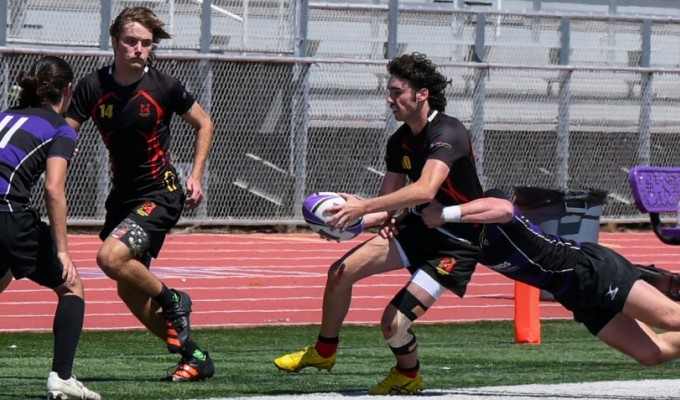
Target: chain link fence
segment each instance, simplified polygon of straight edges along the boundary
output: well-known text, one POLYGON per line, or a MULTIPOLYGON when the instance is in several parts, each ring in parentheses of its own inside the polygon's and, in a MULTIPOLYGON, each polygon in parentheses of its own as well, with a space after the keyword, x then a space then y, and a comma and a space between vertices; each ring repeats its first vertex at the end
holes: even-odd
MULTIPOLYGON (((679 105, 680 97, 680 20, 569 15, 565 29, 565 15, 467 12, 435 7, 400 8, 397 53, 418 51, 429 55, 453 82, 448 91, 448 113, 462 120, 471 130, 479 170, 485 188, 498 187, 511 193, 514 185, 577 189, 596 188, 610 192, 601 220, 608 222, 642 222, 648 219, 635 210, 627 181, 627 170, 636 164, 680 165, 679 105), (568 65, 563 63, 564 32, 570 33, 568 65)), ((199 54, 201 5, 194 1, 162 1, 142 2, 155 9, 161 18, 172 23, 175 38, 157 49, 156 67, 181 79, 214 119, 214 142, 205 177, 206 200, 198 209, 185 213, 180 224, 227 225, 301 224, 300 203, 309 192, 333 190, 375 196, 384 171, 384 149, 388 136, 398 127, 386 105, 386 59, 389 19, 387 6, 310 4, 306 57, 293 57, 297 40, 292 22, 295 7, 287 2, 262 2, 246 11, 242 2, 213 1, 210 53, 199 54)), ((45 0, 10 2, 9 46, 0 48, 0 94, 6 108, 16 100, 15 77, 43 54, 59 54, 73 65, 77 78, 112 62, 112 53, 99 49, 101 1, 45 0), (48 25, 63 24, 65 16, 89 16, 71 27, 77 33, 49 33, 48 25)), ((80 132, 79 152, 69 171, 70 224, 101 224, 104 215, 103 204, 109 189, 108 155, 93 125, 88 121, 80 132)), ((192 159, 193 133, 178 117, 174 123, 173 157, 181 176, 189 172, 192 159)), ((139 2, 117 1, 111 11, 114 16, 121 7, 139 2)))

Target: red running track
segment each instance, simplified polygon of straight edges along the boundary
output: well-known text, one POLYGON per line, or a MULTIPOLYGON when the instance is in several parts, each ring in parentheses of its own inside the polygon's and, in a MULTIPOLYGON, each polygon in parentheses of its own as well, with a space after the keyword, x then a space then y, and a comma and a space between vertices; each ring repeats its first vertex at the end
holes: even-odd
MULTIPOLYGON (((192 327, 205 327, 318 324, 321 317, 321 300, 328 266, 347 250, 370 236, 363 235, 353 241, 338 243, 323 241, 314 234, 174 234, 169 236, 159 258, 153 262, 152 271, 168 285, 189 292, 193 299, 192 327)), ((463 300, 448 291, 419 323, 437 323, 486 320, 510 320, 514 318, 513 281, 480 266, 474 276, 463 300)), ((117 296, 115 286, 96 266, 95 257, 100 242, 96 236, 74 235, 69 237, 71 253, 86 285, 86 305, 85 330, 124 329, 142 329, 141 324, 132 316, 117 296)), ((53 292, 26 280, 14 281, 0 297, 0 332, 33 331, 50 331, 56 302, 53 292)), ((355 285, 352 306, 346 321, 352 324, 377 324, 384 308, 392 297, 407 281, 409 276, 405 269, 365 279, 355 285)), ((601 233, 599 242, 615 249, 636 263, 652 263, 669 270, 680 270, 675 262, 680 254, 680 248, 663 244, 651 232, 633 233, 601 233)), ((541 318, 570 318, 570 313, 556 302, 541 302, 541 318)))

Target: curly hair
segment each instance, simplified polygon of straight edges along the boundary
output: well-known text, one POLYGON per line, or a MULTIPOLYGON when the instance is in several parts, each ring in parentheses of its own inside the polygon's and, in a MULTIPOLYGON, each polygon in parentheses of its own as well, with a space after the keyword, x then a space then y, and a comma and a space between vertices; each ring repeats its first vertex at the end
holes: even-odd
POLYGON ((443 112, 445 109, 447 101, 445 95, 446 87, 452 82, 436 70, 437 66, 430 61, 425 54, 415 52, 397 57, 388 63, 387 69, 390 74, 400 79, 409 81, 414 88, 419 89, 426 88, 429 92, 428 103, 432 109, 443 112))
POLYGON ((58 104, 62 99, 62 93, 69 83, 73 83, 74 75, 72 69, 68 63, 60 57, 52 56, 44 56, 35 62, 28 71, 23 71, 18 74, 17 82, 21 89, 19 96, 18 108, 35 107, 58 104))

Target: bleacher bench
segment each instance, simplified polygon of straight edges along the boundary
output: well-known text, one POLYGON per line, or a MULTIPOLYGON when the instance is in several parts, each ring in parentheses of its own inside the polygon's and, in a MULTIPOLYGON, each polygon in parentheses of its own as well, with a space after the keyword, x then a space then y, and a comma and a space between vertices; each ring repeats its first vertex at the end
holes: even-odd
POLYGON ((680 168, 671 167, 637 166, 629 170, 628 177, 635 203, 639 211, 649 214, 653 231, 663 243, 674 245, 680 245, 680 226, 663 226, 659 214, 666 213, 677 214, 680 197, 680 168))

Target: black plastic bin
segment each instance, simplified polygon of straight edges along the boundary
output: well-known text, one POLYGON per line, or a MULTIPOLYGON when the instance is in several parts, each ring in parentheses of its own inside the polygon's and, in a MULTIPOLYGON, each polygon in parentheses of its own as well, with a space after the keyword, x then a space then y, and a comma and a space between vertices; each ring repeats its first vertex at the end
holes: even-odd
POLYGON ((536 187, 520 186, 514 188, 515 202, 523 215, 547 233, 561 236, 565 238, 582 242, 597 242, 599 237, 600 219, 607 196, 608 191, 597 189, 575 190, 559 190, 536 187))
MULTIPOLYGON (((565 238, 581 242, 599 242, 600 219, 607 196, 608 191, 597 189, 573 190, 558 190, 538 187, 518 186, 514 188, 515 203, 525 217, 538 226, 546 233, 561 236, 565 238)), ((554 299, 550 293, 541 290, 541 300, 547 300, 554 299)))

